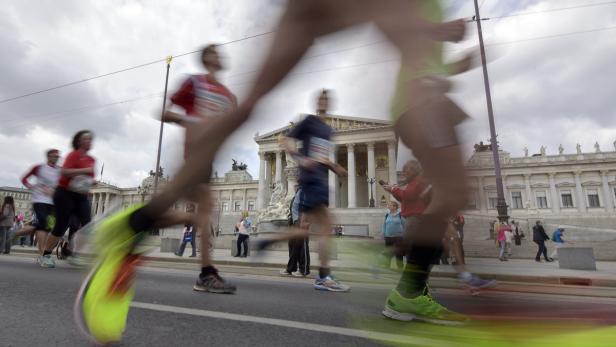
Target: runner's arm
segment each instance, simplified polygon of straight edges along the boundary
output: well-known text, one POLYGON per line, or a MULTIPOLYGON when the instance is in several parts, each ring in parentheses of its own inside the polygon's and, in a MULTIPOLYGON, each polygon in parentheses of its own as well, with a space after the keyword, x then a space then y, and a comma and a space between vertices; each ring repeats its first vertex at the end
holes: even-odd
POLYGON ((21 183, 26 187, 29 189, 33 189, 34 186, 28 182, 29 177, 34 176, 37 174, 39 167, 39 165, 35 165, 37 166, 32 167, 32 169, 24 175, 21 179, 21 183))

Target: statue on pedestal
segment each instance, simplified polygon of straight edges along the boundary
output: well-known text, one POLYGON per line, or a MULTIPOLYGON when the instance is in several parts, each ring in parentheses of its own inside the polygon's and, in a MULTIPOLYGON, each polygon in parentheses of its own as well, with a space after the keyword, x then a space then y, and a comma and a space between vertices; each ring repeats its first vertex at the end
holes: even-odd
POLYGON ((578 154, 582 154, 581 145, 578 143, 576 146, 577 155, 578 154))
POLYGON ((594 146, 595 150, 596 153, 600 153, 601 152, 599 143, 597 141, 594 146))
POLYGON ((547 155, 546 154, 546 148, 545 146, 541 146, 540 149, 540 154, 543 156, 547 155))
POLYGON ((559 154, 563 154, 564 150, 563 146, 562 145, 561 143, 558 148, 559 154))
POLYGON ((527 157, 528 157, 528 149, 526 145, 523 149, 524 153, 524 156, 527 157))

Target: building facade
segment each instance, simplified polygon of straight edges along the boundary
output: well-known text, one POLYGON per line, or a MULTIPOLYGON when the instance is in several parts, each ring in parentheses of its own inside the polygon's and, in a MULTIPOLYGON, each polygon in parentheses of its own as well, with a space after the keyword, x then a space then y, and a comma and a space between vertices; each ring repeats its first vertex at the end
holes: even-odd
MULTIPOLYGON (((578 145, 577 153, 566 154, 561 146, 557 155, 547 155, 544 148, 537 155, 520 157, 511 157, 509 153, 500 150, 500 156, 504 193, 511 216, 535 216, 573 221, 577 220, 587 223, 590 218, 596 223, 603 223, 605 227, 614 225, 616 208, 616 151, 602 152, 597 145, 594 152, 584 154, 578 145)), ((489 145, 475 145, 475 151, 468 161, 467 166, 471 184, 471 197, 466 211, 473 213, 496 215, 496 185, 492 153, 489 145)))
MULTIPOLYGON (((348 177, 337 177, 333 172, 329 172, 330 208, 366 208, 370 206, 370 200, 374 198, 375 206, 383 207, 389 199, 388 195, 377 182, 381 180, 392 183, 397 183, 396 163, 397 151, 397 141, 391 122, 382 120, 330 115, 326 115, 323 120, 333 129, 331 141, 335 147, 330 153, 330 160, 343 166, 349 173, 348 177)), ((258 201, 257 205, 259 209, 266 207, 272 192, 278 185, 282 185, 287 192, 294 192, 296 183, 295 175, 289 174, 289 170, 294 164, 291 158, 287 158, 280 141, 283 136, 292 128, 293 124, 255 137, 259 149, 258 153, 260 160, 258 188, 258 201)))

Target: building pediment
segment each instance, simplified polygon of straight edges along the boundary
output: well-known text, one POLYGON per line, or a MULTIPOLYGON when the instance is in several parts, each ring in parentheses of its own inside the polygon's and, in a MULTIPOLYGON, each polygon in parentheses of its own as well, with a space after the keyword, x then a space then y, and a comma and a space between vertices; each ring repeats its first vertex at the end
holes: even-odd
POLYGON ((557 184, 556 183, 556 187, 560 188, 567 187, 574 187, 576 186, 575 183, 567 182, 562 182, 557 184))
POLYGON ((601 186, 602 184, 601 182, 595 181, 585 181, 587 182, 583 182, 582 185, 584 187, 594 187, 601 186))
MULTIPOLYGON (((358 130, 375 129, 392 126, 392 122, 385 120, 335 115, 326 115, 324 118, 327 124, 334 129, 334 132, 341 131, 351 131, 358 130)), ((283 127, 264 134, 256 134, 254 139, 257 142, 272 140, 276 140, 281 136, 285 136, 291 128, 293 128, 297 122, 290 122, 289 124, 283 127)), ((305 118, 308 114, 302 114, 301 119, 305 118)))

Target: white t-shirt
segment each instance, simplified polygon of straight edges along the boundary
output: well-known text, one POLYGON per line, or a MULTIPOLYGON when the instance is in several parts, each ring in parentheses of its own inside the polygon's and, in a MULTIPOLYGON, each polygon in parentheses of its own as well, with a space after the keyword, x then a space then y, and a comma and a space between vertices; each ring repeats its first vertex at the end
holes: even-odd
POLYGON ((53 204, 53 192, 58 183, 60 175, 60 169, 57 165, 53 167, 47 164, 42 164, 34 167, 31 172, 36 178, 36 183, 32 189, 32 196, 31 198, 33 203, 38 203, 53 204))

